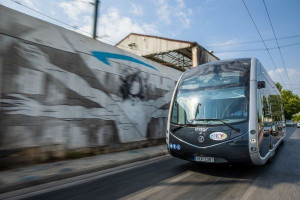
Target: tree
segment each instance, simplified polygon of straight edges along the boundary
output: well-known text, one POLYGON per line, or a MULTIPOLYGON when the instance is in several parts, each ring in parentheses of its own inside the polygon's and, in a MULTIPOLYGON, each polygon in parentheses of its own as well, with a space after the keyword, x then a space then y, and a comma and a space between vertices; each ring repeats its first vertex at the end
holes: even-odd
POLYGON ((278 82, 275 83, 275 84, 278 90, 281 92, 282 88, 281 84, 278 82))
POLYGON ((293 120, 298 122, 299 120, 300 122, 300 115, 297 115, 293 117, 293 120))
POLYGON ((292 119, 293 115, 300 112, 300 100, 299 96, 292 93, 292 91, 288 90, 282 90, 282 88, 281 84, 277 82, 276 84, 275 84, 279 91, 280 91, 282 99, 284 110, 286 120, 287 119, 292 119))

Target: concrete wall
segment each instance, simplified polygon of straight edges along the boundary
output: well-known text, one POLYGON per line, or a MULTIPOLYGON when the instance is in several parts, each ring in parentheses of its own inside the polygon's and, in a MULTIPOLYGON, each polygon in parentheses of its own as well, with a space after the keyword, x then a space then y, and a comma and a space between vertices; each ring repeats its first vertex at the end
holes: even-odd
POLYGON ((117 48, 43 21, 31 17, 4 7, 0 5, 0 63, 1 77, 0 90, 1 94, 0 135, 0 150, 50 145, 55 144, 67 149, 73 149, 125 143, 165 137, 168 108, 172 92, 181 72, 161 65, 117 48))

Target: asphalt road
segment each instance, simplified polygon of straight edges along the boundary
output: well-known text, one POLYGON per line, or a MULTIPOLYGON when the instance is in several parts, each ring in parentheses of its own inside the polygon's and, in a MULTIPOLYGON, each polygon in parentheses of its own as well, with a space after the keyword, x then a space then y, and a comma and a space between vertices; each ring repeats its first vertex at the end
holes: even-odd
POLYGON ((270 165, 260 166, 243 166, 213 165, 195 164, 185 161, 169 157, 143 166, 129 169, 125 171, 115 173, 92 181, 34 196, 28 199, 56 200, 60 199, 64 200, 71 199, 77 200, 82 199, 86 200, 97 199, 240 199, 268 199, 272 200, 277 199, 300 199, 300 128, 292 127, 287 127, 287 137, 284 145, 280 146, 273 161, 270 165))

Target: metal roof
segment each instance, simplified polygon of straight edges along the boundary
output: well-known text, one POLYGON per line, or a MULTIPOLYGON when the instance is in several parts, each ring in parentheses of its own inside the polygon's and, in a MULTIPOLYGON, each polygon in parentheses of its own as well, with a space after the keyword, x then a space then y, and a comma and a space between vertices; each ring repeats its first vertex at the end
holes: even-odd
POLYGON ((123 49, 140 55, 149 59, 157 62, 166 66, 172 67, 183 71, 188 68, 192 68, 192 49, 195 47, 199 48, 200 53, 199 58, 201 57, 199 64, 206 63, 209 56, 213 57, 213 60, 219 60, 219 58, 201 46, 196 42, 186 41, 167 38, 157 36, 134 33, 128 34, 128 35, 115 45, 116 46, 123 49), (138 38, 140 36, 148 39, 144 40, 138 38), (152 42, 148 42, 148 41, 149 37, 152 42), (149 50, 149 52, 145 51, 145 48, 149 50), (129 36, 138 36, 133 38, 129 36), (133 43, 129 43, 130 39, 133 43), (147 47, 150 45, 152 47, 147 47))

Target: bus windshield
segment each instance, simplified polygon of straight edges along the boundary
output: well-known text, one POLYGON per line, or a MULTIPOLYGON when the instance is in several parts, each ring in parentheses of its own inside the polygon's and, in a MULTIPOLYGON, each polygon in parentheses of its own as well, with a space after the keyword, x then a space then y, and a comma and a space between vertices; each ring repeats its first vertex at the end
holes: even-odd
POLYGON ((222 120, 227 123, 235 123, 244 121, 248 119, 249 83, 249 77, 250 61, 234 61, 234 62, 219 64, 218 65, 208 64, 197 70, 192 69, 190 73, 184 74, 179 84, 174 101, 172 109, 171 123, 176 124, 200 124, 219 125, 223 123, 219 120, 222 120))

